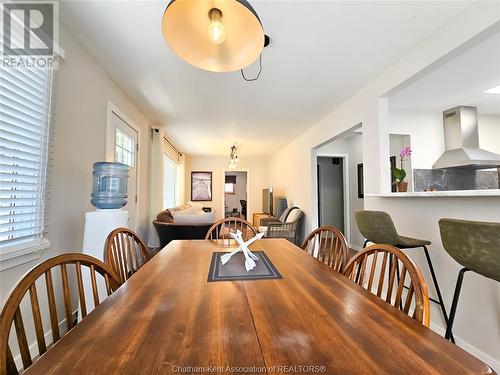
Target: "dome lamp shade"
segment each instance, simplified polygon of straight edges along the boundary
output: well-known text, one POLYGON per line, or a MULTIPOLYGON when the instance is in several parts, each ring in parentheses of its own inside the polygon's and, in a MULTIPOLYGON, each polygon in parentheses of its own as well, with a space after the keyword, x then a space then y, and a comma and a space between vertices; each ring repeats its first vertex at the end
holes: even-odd
POLYGON ((258 58, 262 51, 266 40, 263 27, 257 14, 251 5, 245 0, 172 0, 165 10, 162 21, 162 29, 164 38, 171 49, 182 59, 192 65, 205 70, 215 72, 230 72, 242 69, 250 65, 258 58))

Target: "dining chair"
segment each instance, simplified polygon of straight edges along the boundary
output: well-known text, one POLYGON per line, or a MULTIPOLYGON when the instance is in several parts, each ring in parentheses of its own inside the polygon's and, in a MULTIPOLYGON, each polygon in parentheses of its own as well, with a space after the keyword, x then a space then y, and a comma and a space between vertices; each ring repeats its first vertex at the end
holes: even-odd
POLYGON ((414 318, 419 322, 428 327, 430 322, 430 303, 426 284, 418 267, 401 250, 394 246, 382 244, 375 244, 360 251, 349 261, 344 270, 344 274, 363 288, 383 299, 388 303, 414 318), (401 272, 399 279, 395 276, 398 265, 401 272), (407 292, 404 287, 406 281, 410 282, 407 292))
POLYGON ((150 255, 146 246, 139 236, 134 232, 127 228, 121 227, 110 232, 105 242, 104 253, 104 261, 118 276, 121 284, 127 280, 145 264, 150 259, 150 255))
POLYGON ((249 222, 240 218, 232 217, 228 217, 213 224, 208 231, 205 240, 212 240, 225 246, 233 245, 236 242, 231 238, 230 233, 235 233, 239 229, 242 233, 243 240, 247 241, 258 233, 257 229, 252 226, 249 222))
POLYGON ((36 266, 27 273, 13 289, 5 303, 0 314, 0 375, 17 374, 25 370, 63 336, 73 328, 76 324, 73 318, 74 306, 72 302, 72 286, 76 276, 76 288, 78 292, 79 307, 82 318, 87 317, 87 308, 83 274, 90 276, 93 302, 96 308, 100 302, 98 283, 102 277, 108 296, 119 287, 119 280, 112 270, 104 263, 97 259, 85 254, 77 253, 68 253, 51 258, 36 266), (17 344, 20 354, 23 368, 18 371, 9 343, 12 325, 14 325, 16 336, 10 343, 15 343, 17 337, 17 344), (29 345, 25 326, 34 327, 39 355, 32 356, 31 352, 37 349, 29 345), (56 304, 56 300, 64 303, 65 325, 60 331, 56 304), (50 319, 50 325, 52 341, 47 345, 42 318, 48 315, 50 319), (31 310, 32 322, 24 322, 21 311, 31 310), (47 302, 39 303, 39 296, 44 292, 40 289, 44 289, 47 295, 47 302), (42 315, 45 306, 48 306, 48 311, 42 315), (63 294, 56 298, 56 292, 63 294), (29 304, 27 302, 29 293, 29 304))
MULTIPOLYGON (((403 236, 399 234, 390 215, 386 212, 382 211, 366 210, 355 210, 355 218, 360 232, 366 240, 363 247, 369 242, 380 244, 388 244, 396 247, 400 249, 413 249, 422 248, 428 265, 434 288, 436 292, 437 300, 430 297, 430 301, 434 302, 439 305, 446 325, 448 324, 448 316, 432 261, 427 246, 431 245, 431 241, 424 239, 403 236)), ((398 276, 400 270, 396 269, 396 275, 398 276)), ((454 337, 452 336, 450 341, 454 342, 454 337)))
POLYGON ((336 271, 341 272, 346 265, 349 259, 349 252, 347 242, 344 236, 337 228, 329 226, 323 226, 311 232, 302 245, 301 248, 315 258, 331 267, 336 271))

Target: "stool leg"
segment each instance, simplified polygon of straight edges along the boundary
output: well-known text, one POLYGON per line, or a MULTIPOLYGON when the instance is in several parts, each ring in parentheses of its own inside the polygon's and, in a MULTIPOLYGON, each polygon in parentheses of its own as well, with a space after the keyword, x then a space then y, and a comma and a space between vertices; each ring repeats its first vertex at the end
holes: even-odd
MULTIPOLYGON (((359 266, 357 272, 355 279, 355 281, 357 284, 359 280, 360 268, 359 266)), ((366 246, 366 245, 369 241, 370 240, 365 240, 363 247, 363 250, 366 246)))
MULTIPOLYGON (((396 271, 397 281, 397 285, 399 285, 400 279, 399 264, 397 259, 395 259, 396 263, 396 271)), ((400 304, 400 310, 403 311, 403 308, 402 301, 401 299, 399 306, 400 304)), ((404 280, 403 282, 403 287, 404 285, 404 280)))
MULTIPOLYGON (((442 296, 440 290, 438 283, 432 263, 428 250, 426 246, 423 246, 424 251, 430 271, 433 282, 438 298, 439 304, 441 308, 445 322, 446 326, 450 325, 449 324, 449 320, 448 317, 442 296)), ((452 342, 454 343, 455 341, 450 329, 450 337, 452 342)))
POLYGON ((462 268, 459 272, 454 293, 453 301, 451 307, 449 320, 447 324, 446 335, 445 333, 445 338, 448 339, 452 338, 452 328, 454 321, 456 311, 463 280, 464 274, 465 272, 470 271, 466 268, 462 268))

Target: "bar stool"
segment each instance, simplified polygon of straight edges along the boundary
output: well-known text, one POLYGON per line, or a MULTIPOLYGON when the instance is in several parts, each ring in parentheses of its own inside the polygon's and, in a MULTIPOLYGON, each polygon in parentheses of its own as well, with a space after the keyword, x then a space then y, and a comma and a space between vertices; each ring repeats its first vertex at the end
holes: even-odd
MULTIPOLYGON (((389 244, 401 249, 423 248, 437 295, 438 300, 431 298, 429 299, 440 306, 446 325, 448 325, 448 317, 439 286, 432 263, 427 247, 431 242, 427 240, 418 239, 399 235, 391 217, 388 213, 381 211, 356 210, 355 217, 360 232, 366 240, 364 241, 363 249, 369 241, 378 244, 389 244)), ((454 341, 453 335, 450 340, 454 341)))
POLYGON ((450 219, 446 218, 439 221, 440 230, 443 247, 449 255, 463 267, 459 272, 457 280, 448 323, 445 338, 449 339, 452 335, 452 328, 454 321, 460 293, 465 272, 472 271, 493 280, 500 281, 500 223, 471 221, 450 219))

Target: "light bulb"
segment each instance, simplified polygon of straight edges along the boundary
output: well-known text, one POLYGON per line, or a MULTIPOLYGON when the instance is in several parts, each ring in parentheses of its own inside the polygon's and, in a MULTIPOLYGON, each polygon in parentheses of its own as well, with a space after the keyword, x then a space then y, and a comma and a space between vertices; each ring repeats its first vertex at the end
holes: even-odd
POLYGON ((225 28, 221 21, 222 17, 222 13, 218 8, 214 8, 209 11, 210 23, 208 29, 208 36, 210 41, 214 44, 219 44, 223 43, 226 37, 226 33, 225 28))

